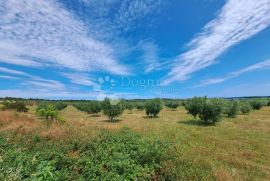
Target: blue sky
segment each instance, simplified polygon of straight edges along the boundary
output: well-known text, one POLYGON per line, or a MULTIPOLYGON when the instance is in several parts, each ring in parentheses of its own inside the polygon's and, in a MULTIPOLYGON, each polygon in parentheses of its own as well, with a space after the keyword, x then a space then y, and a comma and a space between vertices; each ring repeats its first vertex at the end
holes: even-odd
POLYGON ((174 0, 41 0, 7 0, 0 3, 0 97, 10 96, 12 97, 62 99, 101 99, 105 97, 142 98, 162 97, 171 98, 183 98, 197 96, 222 97, 245 96, 270 96, 270 0, 188 0, 184 1, 174 0))

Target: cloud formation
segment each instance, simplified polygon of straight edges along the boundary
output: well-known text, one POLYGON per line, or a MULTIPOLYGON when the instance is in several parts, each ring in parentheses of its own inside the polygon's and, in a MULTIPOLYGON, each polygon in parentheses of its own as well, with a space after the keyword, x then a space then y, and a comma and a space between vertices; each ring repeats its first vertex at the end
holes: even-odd
POLYGON ((202 80, 200 85, 199 86, 199 87, 208 85, 221 83, 225 81, 239 76, 245 73, 256 71, 270 69, 270 60, 266 60, 266 61, 261 62, 247 67, 240 70, 229 73, 221 78, 213 78, 205 80, 202 80))
POLYGON ((26 66, 32 66, 36 67, 41 66, 55 66, 80 71, 105 71, 116 74, 128 74, 128 68, 118 62, 113 48, 108 44, 98 40, 89 33, 87 25, 83 22, 77 19, 58 2, 50 0, 42 0, 38 1, 32 0, 24 0, 18 1, 16 0, 0 1, 0 40, 0 61, 2 62, 26 66))
POLYGON ((189 50, 175 58, 174 64, 165 82, 168 84, 175 81, 182 81, 188 79, 191 74, 204 68, 216 63, 216 59, 221 55, 232 47, 253 36, 266 28, 270 25, 270 0, 228 0, 217 17, 205 26, 200 34, 199 34, 188 44, 189 50))

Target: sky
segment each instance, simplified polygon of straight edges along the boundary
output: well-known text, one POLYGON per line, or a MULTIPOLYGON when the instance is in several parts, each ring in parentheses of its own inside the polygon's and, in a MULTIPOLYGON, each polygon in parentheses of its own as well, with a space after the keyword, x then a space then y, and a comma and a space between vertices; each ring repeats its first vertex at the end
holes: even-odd
POLYGON ((42 98, 51 99, 94 99, 101 100, 106 97, 131 99, 138 98, 184 98, 198 96, 219 97, 270 96, 270 0, 103 0, 0 0, 0 97, 42 98))

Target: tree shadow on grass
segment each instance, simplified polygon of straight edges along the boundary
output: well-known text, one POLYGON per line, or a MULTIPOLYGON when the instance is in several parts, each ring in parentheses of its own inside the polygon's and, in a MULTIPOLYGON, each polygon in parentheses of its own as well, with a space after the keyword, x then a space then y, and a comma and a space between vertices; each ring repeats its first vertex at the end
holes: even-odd
POLYGON ((119 123, 123 121, 124 120, 119 119, 115 119, 112 121, 108 120, 110 119, 104 119, 106 120, 102 120, 101 122, 112 123, 119 123))
POLYGON ((149 116, 143 116, 143 118, 148 119, 156 119, 160 117, 158 116, 155 117, 151 116, 153 117, 149 116))
POLYGON ((206 122, 199 120, 195 120, 194 119, 190 120, 178 121, 178 123, 183 124, 197 126, 206 127, 210 126, 214 126, 217 124, 213 123, 206 122))

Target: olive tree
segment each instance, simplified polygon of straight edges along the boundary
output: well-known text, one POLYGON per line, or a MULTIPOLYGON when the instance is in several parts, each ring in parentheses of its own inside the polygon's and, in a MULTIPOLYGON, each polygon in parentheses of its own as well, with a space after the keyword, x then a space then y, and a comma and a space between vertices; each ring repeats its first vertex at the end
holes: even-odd
POLYGON ((131 114, 132 112, 132 111, 134 108, 135 107, 133 102, 126 102, 126 109, 130 111, 131 114))
POLYGON ((176 110, 178 106, 179 108, 180 104, 178 101, 168 101, 170 102, 166 102, 165 106, 171 109, 172 110, 176 110))
POLYGON ((145 107, 146 112, 147 116, 152 117, 157 117, 160 111, 162 110, 163 106, 162 100, 158 98, 154 98, 156 99, 151 99, 146 102, 145 107))
POLYGON ((249 114, 247 113, 251 112, 252 108, 249 102, 245 101, 243 101, 242 103, 241 101, 240 107, 240 111, 244 114, 249 114))
POLYGON ((213 124, 219 121, 220 121, 222 114, 224 103, 222 99, 209 99, 205 101, 204 101, 202 105, 202 107, 199 113, 199 115, 200 119, 206 123, 211 123, 213 124))
POLYGON ((140 110, 144 110, 145 108, 144 102, 137 102, 135 105, 136 109, 140 110))
POLYGON ((239 110, 239 105, 238 101, 230 101, 226 102, 224 110, 224 114, 228 115, 226 116, 230 118, 235 118, 239 110))
POLYGON ((188 114, 190 114, 196 119, 198 115, 199 115, 202 110, 205 103, 207 99, 206 97, 195 97, 191 99, 190 99, 185 102, 185 108, 188 112, 188 114))
POLYGON ((38 108, 37 107, 37 112, 39 116, 44 117, 47 121, 47 123, 51 123, 55 120, 60 123, 64 123, 65 121, 63 117, 61 117, 57 109, 52 105, 47 105, 46 107, 38 108))
POLYGON ((109 98, 106 98, 103 102, 102 106, 103 108, 103 113, 107 116, 111 123, 112 122, 113 122, 115 118, 119 116, 123 113, 124 109, 124 106, 122 101, 119 101, 117 104, 113 103, 112 102, 109 98))
POLYGON ((259 110, 265 105, 265 101, 259 99, 255 99, 250 101, 250 105, 251 105, 253 110, 259 110))

